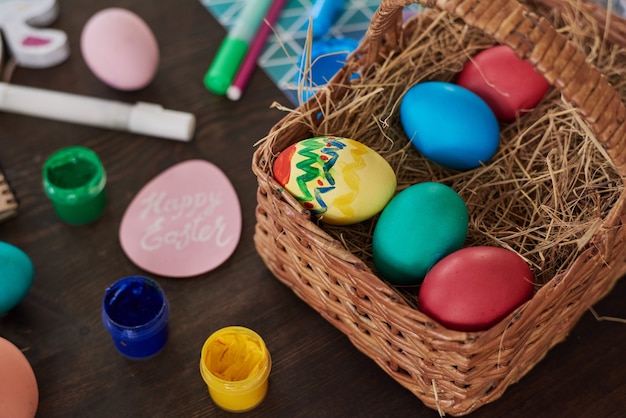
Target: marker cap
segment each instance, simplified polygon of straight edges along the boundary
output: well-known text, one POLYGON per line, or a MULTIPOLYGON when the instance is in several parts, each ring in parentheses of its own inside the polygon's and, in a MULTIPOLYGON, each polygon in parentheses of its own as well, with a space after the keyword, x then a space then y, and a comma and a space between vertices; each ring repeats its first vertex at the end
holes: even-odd
POLYGON ((207 89, 212 92, 219 95, 224 95, 230 86, 248 50, 248 43, 241 39, 230 37, 226 37, 220 47, 209 69, 204 78, 204 83, 207 89))
POLYGON ((183 141, 187 142, 191 140, 195 127, 195 119, 194 115, 190 113, 170 110, 166 110, 160 105, 150 103, 138 102, 131 110, 128 122, 128 129, 130 132, 183 141))

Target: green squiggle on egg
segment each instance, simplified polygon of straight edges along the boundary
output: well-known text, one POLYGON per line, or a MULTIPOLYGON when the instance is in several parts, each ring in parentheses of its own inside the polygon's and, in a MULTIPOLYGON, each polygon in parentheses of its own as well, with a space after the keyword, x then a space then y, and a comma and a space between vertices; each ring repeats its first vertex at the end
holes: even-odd
POLYGON ((306 201, 310 201, 313 197, 307 187, 307 183, 314 180, 320 176, 320 170, 316 167, 318 160, 318 154, 313 152, 325 146, 314 140, 306 140, 301 142, 302 148, 297 151, 297 154, 305 158, 297 163, 295 167, 302 171, 303 174, 297 176, 296 180, 298 185, 299 190, 302 195, 301 200, 306 201))
POLYGON ((313 214, 320 214, 326 212, 328 207, 322 196, 322 195, 335 189, 335 180, 330 171, 335 164, 339 156, 337 150, 344 148, 345 144, 335 140, 331 137, 319 137, 301 141, 302 148, 297 153, 305 159, 296 163, 296 167, 304 173, 295 178, 302 196, 298 200, 308 202, 314 199, 320 207, 319 209, 312 209, 313 214), (312 194, 307 184, 320 178, 324 179, 329 185, 314 188, 312 194), (320 150, 319 155, 315 151, 320 150), (321 174, 320 170, 319 166, 321 166, 321 174))

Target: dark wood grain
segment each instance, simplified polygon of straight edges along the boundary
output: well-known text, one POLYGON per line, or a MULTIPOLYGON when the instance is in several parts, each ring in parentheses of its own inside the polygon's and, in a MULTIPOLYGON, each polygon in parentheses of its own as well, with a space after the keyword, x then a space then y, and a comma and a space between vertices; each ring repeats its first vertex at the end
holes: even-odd
MULTIPOLYGON (((23 349, 36 374, 40 390, 39 417, 184 417, 231 416, 213 405, 198 371, 201 344, 213 331, 227 325, 245 325, 263 335, 274 361, 266 401, 245 416, 282 417, 365 417, 438 416, 353 347, 345 337, 270 275, 253 247, 256 181, 250 169, 253 146, 284 114, 270 107, 273 101, 290 104, 263 72, 257 70, 241 102, 234 103, 208 93, 201 80, 225 33, 198 0, 120 0, 114 4, 135 11, 153 28, 161 49, 160 69, 151 85, 137 92, 115 92, 92 76, 81 57, 79 45, 81 31, 89 16, 112 3, 103 1, 60 0, 61 17, 52 25, 68 33, 72 54, 69 60, 54 68, 42 70, 17 69, 11 78, 14 83, 131 102, 141 100, 161 104, 166 108, 192 112, 198 117, 194 141, 185 143, 10 114, 0 114, 0 162, 20 201, 19 216, 0 225, 0 239, 20 247, 32 258, 36 271, 33 287, 20 305, 0 319, 0 335, 23 349), (147 361, 129 361, 117 354, 100 320, 100 303, 105 286, 124 276, 143 273, 123 253, 117 236, 120 220, 131 199, 149 180, 173 164, 192 158, 206 159, 222 169, 236 188, 243 210, 243 230, 239 246, 229 260, 211 273, 188 279, 157 278, 171 301, 171 337, 164 352, 147 361), (41 170, 44 159, 55 150, 70 145, 85 145, 97 151, 108 173, 108 204, 103 218, 88 226, 73 227, 59 222, 41 187, 41 170)), ((623 417, 626 410, 626 324, 597 320, 588 312, 563 343, 556 346, 526 377, 508 389, 502 398, 477 410, 472 417, 623 417)), ((626 281, 622 280, 608 297, 594 307, 602 315, 626 318, 626 281)))

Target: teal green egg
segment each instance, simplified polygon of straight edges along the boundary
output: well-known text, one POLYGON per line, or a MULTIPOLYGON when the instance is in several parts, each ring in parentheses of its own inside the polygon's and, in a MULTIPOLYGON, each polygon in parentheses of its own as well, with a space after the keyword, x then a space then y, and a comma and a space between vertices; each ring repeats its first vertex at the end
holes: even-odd
POLYGON ((420 283, 431 268, 444 256, 463 247, 467 235, 469 218, 467 208, 462 198, 451 187, 435 182, 425 182, 410 186, 393 197, 381 213, 374 230, 372 242, 373 260, 376 268, 381 276, 394 285, 415 285, 420 283))
POLYGON ((0 241, 0 315, 4 315, 17 305, 24 297, 28 292, 33 282, 34 272, 34 268, 32 262, 26 253, 17 247, 5 242, 0 241))

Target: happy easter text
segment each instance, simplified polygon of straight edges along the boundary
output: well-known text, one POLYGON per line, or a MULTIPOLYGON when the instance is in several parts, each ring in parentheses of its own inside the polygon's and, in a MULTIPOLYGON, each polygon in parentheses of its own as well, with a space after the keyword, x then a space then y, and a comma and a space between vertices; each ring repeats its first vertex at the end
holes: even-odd
POLYGON ((178 197, 168 197, 165 191, 154 192, 140 202, 145 206, 139 217, 142 221, 148 219, 152 216, 156 216, 152 222, 146 227, 145 233, 140 241, 142 249, 149 251, 155 251, 166 245, 170 245, 178 250, 182 250, 192 243, 205 243, 213 240, 216 246, 224 247, 232 240, 232 236, 224 236, 227 226, 222 215, 212 217, 215 211, 222 203, 221 195, 217 193, 198 192, 193 194, 185 194, 178 197), (181 225, 180 221, 176 223, 177 229, 166 222, 168 219, 173 222, 182 219, 189 219, 181 225))

